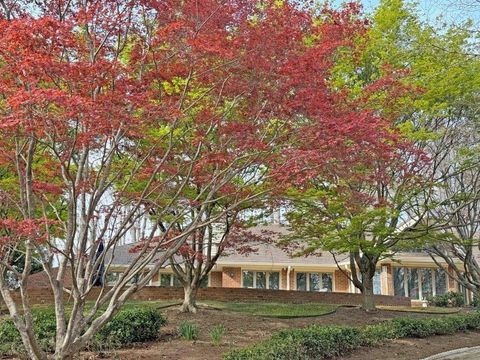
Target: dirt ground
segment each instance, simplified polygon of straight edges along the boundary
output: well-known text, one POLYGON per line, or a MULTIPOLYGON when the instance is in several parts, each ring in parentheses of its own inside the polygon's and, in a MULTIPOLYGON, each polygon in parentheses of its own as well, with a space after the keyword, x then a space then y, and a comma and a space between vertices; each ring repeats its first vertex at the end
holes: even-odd
MULTIPOLYGON (((134 348, 120 350, 113 353, 85 356, 84 359, 96 359, 101 358, 134 360, 132 359, 207 360, 222 359, 222 354, 232 349, 258 342, 267 338, 275 331, 291 327, 301 327, 313 324, 322 324, 327 325, 338 324, 359 325, 372 324, 400 316, 411 316, 415 317, 436 316, 441 315, 432 315, 379 310, 373 314, 368 314, 357 308, 339 308, 336 313, 318 317, 287 319, 278 319, 262 317, 209 308, 203 308, 196 314, 180 314, 176 308, 165 309, 164 313, 168 321, 168 325, 162 329, 162 335, 158 341, 150 343, 142 344, 134 348), (199 339, 195 341, 180 340, 176 334, 178 324, 186 320, 193 321, 199 325, 200 331, 199 339), (223 324, 226 330, 222 346, 212 346, 209 331, 213 326, 223 324)), ((440 336, 423 339, 401 339, 386 344, 378 348, 360 349, 341 359, 360 360, 390 359, 403 360, 415 360, 441 352, 457 348, 480 345, 480 333, 471 332, 448 336, 440 336)))

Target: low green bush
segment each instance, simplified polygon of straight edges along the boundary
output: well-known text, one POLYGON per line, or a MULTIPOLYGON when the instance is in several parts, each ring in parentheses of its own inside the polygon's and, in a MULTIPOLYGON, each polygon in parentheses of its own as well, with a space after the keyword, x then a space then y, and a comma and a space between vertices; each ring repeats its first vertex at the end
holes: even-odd
POLYGON ((427 298, 428 303, 432 306, 443 307, 460 307, 465 305, 465 298, 463 294, 462 293, 454 292, 449 292, 443 295, 438 295, 431 297, 427 298))
POLYGON ((258 344, 245 348, 232 351, 224 355, 224 360, 300 360, 321 359, 336 356, 340 356, 360 346, 373 346, 395 338, 410 337, 425 337, 433 335, 450 334, 465 330, 480 330, 480 312, 474 313, 450 315, 437 318, 399 318, 378 324, 361 327, 339 326, 329 326, 323 327, 315 325, 300 329, 291 329, 282 331, 275 334, 269 339, 258 344))
MULTIPOLYGON (((154 309, 148 308, 143 308, 139 309, 130 309, 121 311, 117 314, 101 329, 89 346, 95 349, 108 347, 110 348, 127 345, 131 343, 149 341, 154 340, 158 335, 161 326, 165 324, 165 320, 159 312, 154 309)), ((35 309, 32 313, 35 333, 42 349, 48 352, 52 352, 55 346, 56 326, 55 314, 52 310, 40 309, 35 309)), ((0 356, 10 356, 25 353, 20 335, 11 319, 0 321, 0 356)))
POLYGON ((108 344, 114 346, 124 346, 133 343, 150 341, 155 340, 158 336, 160 329, 166 322, 162 315, 156 310, 152 308, 144 308, 140 309, 128 309, 121 311, 108 322, 96 335, 95 344, 108 344))
POLYGON ((181 338, 185 340, 195 340, 197 339, 199 334, 199 330, 198 325, 192 322, 188 321, 183 321, 178 327, 178 332, 181 338))

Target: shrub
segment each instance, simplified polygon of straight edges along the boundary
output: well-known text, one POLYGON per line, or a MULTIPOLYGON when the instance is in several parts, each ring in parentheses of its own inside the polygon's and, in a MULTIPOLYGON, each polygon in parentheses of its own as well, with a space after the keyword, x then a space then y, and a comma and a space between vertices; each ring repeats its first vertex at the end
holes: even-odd
POLYGON ((480 309, 480 296, 476 295, 474 295, 471 305, 475 308, 478 309, 480 309))
POLYGON ((439 334, 449 334, 468 329, 473 330, 480 329, 480 312, 470 313, 471 314, 453 315, 436 318, 398 318, 391 321, 359 328, 342 326, 330 326, 326 327, 312 326, 302 329, 293 329, 285 330, 275 334, 269 339, 261 343, 245 348, 232 351, 226 354, 224 358, 228 360, 280 360, 321 359, 336 356, 340 356, 360 346, 373 346, 394 338, 407 337, 424 337, 439 334))
POLYGON ((212 343, 216 346, 220 345, 220 344, 222 341, 223 336, 225 332, 225 327, 222 325, 215 325, 210 331, 210 333, 209 333, 212 340, 212 343))
POLYGON ((456 307, 460 307, 465 305, 465 299, 463 294, 462 293, 454 292, 449 292, 443 295, 438 295, 431 297, 427 299, 430 305, 434 306, 443 307, 450 307, 448 306, 456 307))
POLYGON ((186 321, 184 321, 179 325, 178 330, 179 333, 181 338, 185 340, 196 340, 198 337, 199 332, 198 325, 192 322, 186 321))
POLYGON ((103 327, 99 331, 96 336, 95 343, 106 343, 112 345, 124 346, 131 343, 151 341, 156 339, 159 333, 160 327, 164 325, 166 322, 162 315, 156 309, 148 308, 136 309, 132 308, 121 311, 115 316, 103 327))
MULTIPOLYGON (((110 320, 100 331, 95 338, 91 345, 96 348, 100 348, 106 344, 113 346, 125 345, 135 342, 154 340, 158 335, 160 327, 165 324, 165 320, 159 312, 153 309, 131 309, 121 311, 110 320)), ((56 321, 54 311, 47 309, 35 309, 33 312, 34 330, 40 345, 43 350, 49 352, 54 351, 56 331, 56 321)), ((11 319, 0 321, 0 356, 9 355, 16 355, 25 352, 23 346, 20 335, 11 319)))
POLYGON ((435 334, 432 324, 431 324, 423 319, 407 318, 397 318, 392 321, 397 333, 399 337, 412 337, 421 338, 433 335, 435 334))

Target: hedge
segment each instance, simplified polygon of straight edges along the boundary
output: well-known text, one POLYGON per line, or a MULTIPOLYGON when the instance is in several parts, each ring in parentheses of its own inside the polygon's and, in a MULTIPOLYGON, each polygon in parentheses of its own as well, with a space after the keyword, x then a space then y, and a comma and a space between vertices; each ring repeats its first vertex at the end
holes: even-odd
POLYGON ((245 348, 234 350, 224 355, 224 360, 299 360, 320 359, 343 355, 360 346, 373 346, 392 339, 407 337, 424 337, 435 335, 451 334, 459 331, 480 329, 480 312, 452 315, 436 318, 399 318, 378 324, 361 327, 343 326, 323 326, 313 325, 305 328, 284 330, 275 334, 269 339, 258 344, 245 348))
POLYGON ((432 306, 445 307, 460 307, 465 305, 465 298, 463 294, 462 293, 454 292, 449 292, 443 295, 438 295, 430 297, 427 299, 429 304, 432 306))
MULTIPOLYGON (((166 322, 162 315, 155 309, 151 308, 133 308, 123 310, 118 313, 103 327, 99 331, 89 346, 89 348, 96 349, 109 349, 127 345, 137 342, 142 342, 155 340, 158 336, 160 329, 166 322)), ((42 349, 48 352, 53 352, 55 345, 56 324, 55 317, 53 310, 37 309, 33 311, 33 316, 35 333, 42 349)), ((23 346, 20 335, 11 319, 8 319, 0 322, 0 356, 6 356, 14 355, 25 352, 23 346)))

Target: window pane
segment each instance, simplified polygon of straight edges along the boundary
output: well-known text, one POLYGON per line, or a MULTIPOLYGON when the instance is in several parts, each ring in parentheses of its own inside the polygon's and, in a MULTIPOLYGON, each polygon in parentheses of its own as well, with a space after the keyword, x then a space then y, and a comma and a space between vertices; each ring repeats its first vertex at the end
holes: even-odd
POLYGON ((297 290, 304 291, 306 291, 306 274, 304 273, 298 273, 297 272, 296 277, 297 290))
POLYGON ((331 273, 323 273, 322 276, 322 287, 321 291, 332 291, 333 289, 333 285, 332 287, 333 281, 333 277, 331 273))
POLYGON ((256 288, 263 289, 267 288, 266 287, 266 273, 264 272, 256 272, 256 288))
POLYGON ((171 286, 171 274, 161 274, 160 277, 160 286, 164 287, 168 287, 171 286))
POLYGON ((417 269, 408 269, 408 283, 409 297, 412 299, 419 299, 418 273, 417 269))
POLYGON ((377 270, 374 275, 373 280, 373 288, 374 294, 381 294, 381 271, 379 270, 377 270))
POLYGON ((200 288, 204 288, 208 287, 208 275, 204 276, 200 281, 199 286, 200 288))
POLYGON ((425 299, 433 295, 432 271, 431 269, 421 269, 420 271, 422 278, 422 298, 425 299))
POLYGON ((447 276, 446 272, 442 269, 436 269, 435 272, 435 279, 436 295, 442 295, 446 294, 447 290, 447 276))
POLYGON ((405 273, 405 269, 403 268, 394 268, 394 295, 397 296, 405 296, 404 281, 405 273))
POLYGON ((173 286, 176 287, 182 287, 182 285, 179 279, 176 275, 172 275, 173 277, 173 286))
POLYGON ((278 290, 279 288, 279 272, 273 272, 269 274, 269 289, 278 290))
POLYGON ((246 288, 253 288, 253 272, 249 271, 243 271, 243 287, 246 288))
POLYGON ((321 278, 320 274, 316 273, 310 273, 309 276, 309 290, 312 291, 320 291, 321 287, 321 278))

